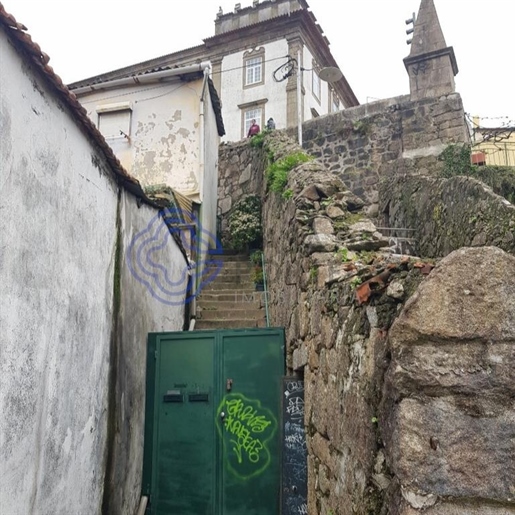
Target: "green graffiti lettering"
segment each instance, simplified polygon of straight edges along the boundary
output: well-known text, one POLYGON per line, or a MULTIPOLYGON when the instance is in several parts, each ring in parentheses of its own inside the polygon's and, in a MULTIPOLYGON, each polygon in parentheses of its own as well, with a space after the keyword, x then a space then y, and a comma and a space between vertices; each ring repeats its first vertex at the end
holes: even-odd
POLYGON ((227 394, 221 403, 217 412, 217 427, 222 437, 229 470, 240 479, 246 479, 262 473, 269 465, 271 458, 267 444, 274 435, 277 428, 277 421, 269 409, 263 408, 259 400, 251 400, 240 394, 227 394), (220 416, 224 411, 224 417, 220 416))

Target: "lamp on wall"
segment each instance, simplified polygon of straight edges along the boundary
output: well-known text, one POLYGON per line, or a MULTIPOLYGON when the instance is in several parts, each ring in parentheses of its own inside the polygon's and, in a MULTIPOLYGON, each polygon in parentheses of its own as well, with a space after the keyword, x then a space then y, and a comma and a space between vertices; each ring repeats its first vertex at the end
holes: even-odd
MULTIPOLYGON (((311 71, 314 69, 306 69, 300 66, 301 60, 301 51, 299 48, 297 55, 297 97, 298 119, 298 143, 302 148, 302 123, 303 119, 302 112, 302 100, 301 96, 302 82, 302 71, 311 71)), ((342 78, 343 74, 339 68, 335 67, 326 67, 321 69, 318 73, 319 78, 324 81, 330 83, 336 82, 342 78)))

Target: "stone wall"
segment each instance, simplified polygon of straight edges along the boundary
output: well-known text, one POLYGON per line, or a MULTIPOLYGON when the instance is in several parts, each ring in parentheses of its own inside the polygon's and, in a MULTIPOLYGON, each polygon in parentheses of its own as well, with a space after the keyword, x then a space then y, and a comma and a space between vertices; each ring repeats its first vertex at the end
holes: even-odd
MULTIPOLYGON (((469 138, 465 123, 463 107, 460 94, 454 93, 447 96, 426 99, 413 102, 406 96, 392 98, 344 110, 338 113, 310 120, 303 124, 303 148, 311 154, 319 158, 326 168, 342 179, 348 188, 372 206, 377 204, 379 178, 388 175, 414 173, 421 175, 436 172, 441 165, 437 158, 448 144, 469 142, 469 138)), ((294 129, 288 132, 293 139, 297 136, 294 129)))
MULTIPOLYGON (((365 201, 367 214, 373 217, 378 215, 379 189, 380 179, 388 176, 437 174, 443 164, 437 158, 448 144, 468 142, 461 98, 457 93, 435 99, 428 99, 412 102, 406 95, 367 104, 311 120, 303 124, 303 148, 322 163, 325 168, 342 180, 348 189, 365 201)), ((219 165, 218 212, 222 219, 222 232, 227 237, 227 221, 231 209, 242 196, 261 191, 263 172, 267 158, 266 153, 255 152, 248 139, 234 144, 222 144, 220 148, 219 165)), ((292 139, 296 139, 296 129, 286 131, 292 139)))
POLYGON ((221 144, 219 154, 218 207, 218 214, 221 218, 221 238, 225 247, 230 246, 230 238, 228 232, 228 222, 231 210, 243 196, 259 194, 263 188, 263 179, 267 161, 266 153, 259 148, 251 147, 249 139, 232 144, 221 144))
POLYGON ((381 416, 381 432, 385 440, 387 461, 400 493, 394 514, 409 515, 418 513, 417 508, 430 515, 471 514, 507 515, 515 513, 515 411, 514 407, 515 379, 513 365, 515 358, 515 258, 495 247, 459 249, 443 259, 410 299, 390 331, 388 344, 392 359, 387 372, 381 416))
POLYGON ((510 250, 511 207, 476 180, 459 178, 442 181, 434 177, 442 164, 437 157, 448 143, 466 141, 460 96, 451 96, 412 103, 406 97, 364 106, 305 124, 305 149, 319 158, 291 170, 286 188, 292 192, 289 200, 267 190, 264 178, 268 157, 277 160, 301 149, 280 130, 265 136, 263 148, 252 148, 248 142, 222 147, 221 170, 228 170, 222 178, 220 198, 226 199, 225 214, 230 213, 230 203, 249 193, 263 196, 264 246, 272 325, 286 327, 287 370, 305 378, 305 419, 308 448, 308 513, 315 515, 413 515, 422 513, 454 515, 515 513, 514 495, 507 479, 514 474, 510 467, 500 470, 510 458, 507 443, 515 430, 511 387, 502 389, 509 381, 509 364, 513 359, 513 280, 501 285, 504 275, 515 276, 513 259, 498 248, 461 249, 437 265, 426 255, 439 256, 462 245, 496 244, 510 250), (395 254, 370 217, 378 213, 371 206, 389 206, 388 224, 406 227, 401 200, 409 200, 410 216, 421 223, 419 249, 424 259, 395 254), (468 322, 450 336, 438 333, 438 327, 452 327, 449 313, 468 322), (396 185, 387 197, 378 180, 385 177, 396 185), (491 462, 483 473, 478 470, 489 449, 491 462), (438 231, 434 226, 434 215, 445 216, 438 231), (437 252, 426 250, 432 239, 437 252), (430 313, 430 322, 423 319, 426 308, 430 313), (465 234, 474 221, 475 233, 465 234), (422 333, 414 343, 408 336, 422 333), (427 203, 416 196, 425 192, 427 203), (491 332, 492 350, 486 345, 491 332), (484 325, 485 314, 493 320, 484 325), (368 206, 355 193, 366 198, 368 206), (490 435, 496 443, 487 444, 490 435), (494 227, 492 220, 503 220, 494 227), (478 301, 478 309, 469 305, 478 301))
MULTIPOLYGON (((366 216, 358 199, 316 160, 291 170, 287 186, 293 195, 290 201, 275 193, 263 192, 264 242, 272 325, 286 327, 287 369, 305 378, 305 418, 308 448, 308 514, 411 515, 422 513, 457 515, 515 513, 514 497, 509 480, 513 476, 510 441, 515 430, 510 365, 513 360, 515 307, 514 259, 497 248, 462 249, 435 266, 431 261, 390 253, 386 241, 366 216), (478 470, 488 458, 486 470, 478 470)), ((265 148, 255 152, 280 157, 300 149, 280 133, 265 138, 265 148)))
POLYGON ((478 246, 493 245, 515 254, 515 207, 502 197, 497 195, 483 183, 472 178, 460 176, 448 179, 429 177, 409 176, 397 177, 393 176, 382 180, 380 187, 380 212, 385 226, 406 228, 412 230, 411 235, 415 241, 415 246, 418 254, 433 257, 442 257, 457 249, 466 246, 478 246))
MULTIPOLYGON (((386 467, 382 438, 378 425, 383 376, 388 362, 386 339, 389 327, 405 300, 424 276, 409 259, 380 250, 387 243, 360 210, 360 203, 339 179, 327 173, 319 163, 311 162, 291 171, 289 185, 294 197, 286 202, 279 194, 269 193, 264 204, 265 247, 272 325, 286 327, 287 368, 304 376, 306 389, 305 408, 308 448, 308 514, 362 514, 379 513, 386 501, 390 475, 386 467)), ((268 144, 275 155, 283 155, 296 147, 281 139, 268 144)))

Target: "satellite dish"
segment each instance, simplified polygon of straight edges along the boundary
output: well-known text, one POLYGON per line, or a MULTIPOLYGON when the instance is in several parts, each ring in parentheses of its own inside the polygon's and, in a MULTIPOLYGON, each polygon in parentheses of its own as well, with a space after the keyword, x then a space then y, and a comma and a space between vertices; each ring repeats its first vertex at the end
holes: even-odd
POLYGON ((335 67, 327 67, 322 69, 319 73, 319 77, 323 80, 330 83, 336 82, 341 79, 343 75, 339 68, 335 67))

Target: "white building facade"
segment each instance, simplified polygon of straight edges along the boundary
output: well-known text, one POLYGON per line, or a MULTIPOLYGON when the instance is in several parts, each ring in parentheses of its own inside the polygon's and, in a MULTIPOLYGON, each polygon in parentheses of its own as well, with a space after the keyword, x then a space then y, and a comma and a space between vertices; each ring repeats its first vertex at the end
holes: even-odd
POLYGON ((251 6, 243 8, 237 3, 233 12, 228 13, 218 12, 215 22, 215 35, 205 39, 202 45, 154 59, 77 82, 70 86, 74 89, 131 76, 140 77, 157 70, 207 61, 212 64, 211 77, 222 103, 222 114, 226 133, 223 141, 236 141, 246 137, 252 118, 264 129, 268 119, 273 117, 277 129, 293 127, 306 120, 345 108, 360 104, 342 72, 340 79, 330 84, 321 79, 319 73, 324 68, 339 68, 331 53, 328 41, 305 0, 255 0, 251 6), (289 74, 277 69, 290 63, 289 74), (297 83, 297 72, 302 74, 300 94, 297 83), (301 103, 300 112, 297 105, 299 98, 301 103), (302 63, 297 63, 299 52, 302 63))

